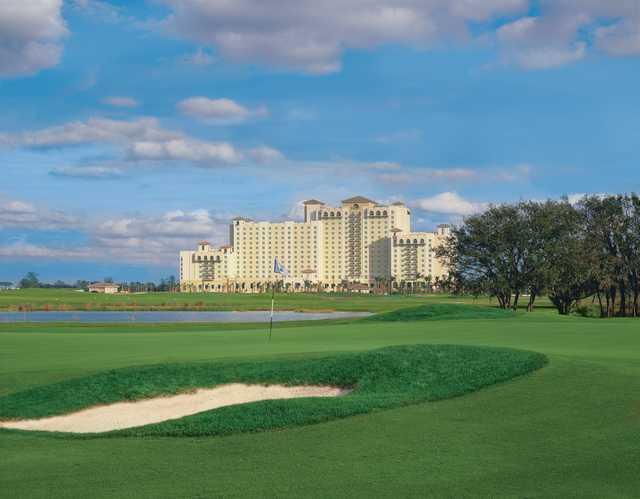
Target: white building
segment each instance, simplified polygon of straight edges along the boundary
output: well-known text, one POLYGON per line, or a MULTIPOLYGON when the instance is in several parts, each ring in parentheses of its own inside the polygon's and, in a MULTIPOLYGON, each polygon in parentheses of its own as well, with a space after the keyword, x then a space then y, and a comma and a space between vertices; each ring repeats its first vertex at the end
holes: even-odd
POLYGON ((114 294, 118 293, 119 288, 118 284, 112 283, 108 283, 101 282, 97 283, 89 284, 88 288, 89 292, 95 293, 114 294))
POLYGON ((230 227, 230 246, 215 248, 205 241, 200 242, 196 251, 180 251, 180 282, 182 291, 236 291, 253 292, 265 290, 269 284, 282 278, 272 272, 275 258, 290 272, 284 283, 294 289, 305 289, 312 286, 318 289, 333 290, 352 285, 371 288, 428 280, 434 281, 445 277, 447 271, 435 257, 435 249, 449 233, 448 226, 440 226, 436 232, 410 232, 410 210, 401 202, 385 205, 359 196, 344 200, 339 207, 333 207, 316 200, 304 201, 304 222, 258 222, 239 217, 233 220, 230 227))

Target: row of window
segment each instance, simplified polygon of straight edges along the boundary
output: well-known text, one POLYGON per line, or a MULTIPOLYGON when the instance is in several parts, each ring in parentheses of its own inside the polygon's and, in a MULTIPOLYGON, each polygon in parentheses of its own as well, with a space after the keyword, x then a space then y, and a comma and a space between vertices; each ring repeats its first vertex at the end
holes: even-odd
MULTIPOLYGON (((342 213, 339 211, 335 212, 333 211, 327 212, 329 211, 324 211, 326 212, 321 213, 322 218, 337 217, 342 217, 342 213)), ((381 216, 385 217, 389 215, 388 214, 387 210, 381 210, 383 211, 378 210, 374 211, 375 210, 370 210, 369 212, 369 216, 372 217, 377 216, 381 216)))
MULTIPOLYGON (((399 242, 399 244, 412 244, 412 241, 409 239, 406 240, 406 243, 404 239, 400 239, 399 242)), ((425 242, 425 240, 424 239, 420 239, 419 242, 420 244, 424 244, 425 242)), ((413 244, 418 244, 418 239, 413 239, 413 244)))
POLYGON ((203 257, 202 258, 199 254, 197 257, 197 261, 214 261, 221 262, 220 257, 218 257, 210 256, 208 259, 206 255, 203 257))

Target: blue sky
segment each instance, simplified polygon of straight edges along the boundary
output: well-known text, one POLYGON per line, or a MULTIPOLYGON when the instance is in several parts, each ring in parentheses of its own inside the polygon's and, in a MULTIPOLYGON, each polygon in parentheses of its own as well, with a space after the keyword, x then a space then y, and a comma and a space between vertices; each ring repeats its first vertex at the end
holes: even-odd
POLYGON ((45 280, 100 279, 108 275, 120 280, 156 279, 175 273, 176 251, 204 238, 226 243, 228 219, 236 215, 269 220, 300 217, 300 201, 312 197, 335 203, 357 193, 381 201, 403 200, 413 208, 415 229, 431 230, 438 222, 455 222, 491 203, 589 193, 640 191, 640 5, 628 1, 428 0, 229 1, 163 0, 126 2, 41 0, 0 7, 0 280, 16 280, 33 269, 45 280))

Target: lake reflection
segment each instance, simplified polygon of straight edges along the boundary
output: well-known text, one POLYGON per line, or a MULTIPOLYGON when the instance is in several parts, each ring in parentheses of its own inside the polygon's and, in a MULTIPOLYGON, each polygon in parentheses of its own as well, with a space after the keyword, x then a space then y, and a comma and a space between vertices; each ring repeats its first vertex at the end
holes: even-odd
MULTIPOLYGON (((91 323, 125 323, 129 322, 152 323, 169 323, 178 322, 195 323, 199 322, 236 323, 251 323, 268 322, 270 311, 148 311, 132 312, 90 311, 35 311, 33 312, 0 312, 0 322, 68 322, 91 323)), ((279 311, 274 313, 274 322, 335 319, 362 317, 372 315, 367 312, 303 312, 279 311)))

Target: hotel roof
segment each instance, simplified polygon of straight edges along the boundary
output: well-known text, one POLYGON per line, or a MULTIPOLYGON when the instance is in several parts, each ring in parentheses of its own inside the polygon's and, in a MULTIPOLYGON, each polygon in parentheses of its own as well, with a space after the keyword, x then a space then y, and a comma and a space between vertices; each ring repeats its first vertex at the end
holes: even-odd
POLYGON ((362 196, 356 196, 342 201, 342 203, 348 204, 357 203, 365 204, 367 203, 376 204, 376 202, 362 196))

